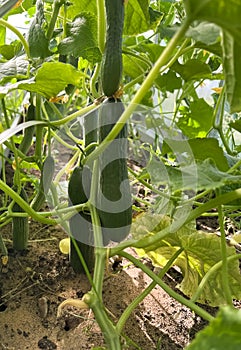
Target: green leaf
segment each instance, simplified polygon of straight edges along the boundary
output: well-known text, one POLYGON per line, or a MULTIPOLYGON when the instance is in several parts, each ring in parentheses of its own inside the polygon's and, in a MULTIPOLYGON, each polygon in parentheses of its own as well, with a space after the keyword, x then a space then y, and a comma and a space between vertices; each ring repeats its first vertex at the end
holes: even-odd
POLYGON ((23 89, 25 90, 39 93, 49 99, 50 98, 55 96, 65 88, 68 84, 72 84, 76 86, 80 85, 80 80, 82 76, 82 73, 76 70, 72 65, 59 62, 45 62, 42 66, 37 72, 35 78, 18 82, 14 84, 3 87, 0 87, 0 95, 4 95, 13 90, 18 89, 23 89))
POLYGON ((234 122, 230 122, 229 125, 231 127, 241 133, 241 119, 237 119, 239 120, 235 120, 234 122))
POLYGON ((177 125, 186 136, 190 137, 206 137, 206 136, 212 127, 213 112, 213 108, 203 99, 199 99, 191 102, 188 108, 181 111, 182 115, 178 120, 177 125))
POLYGON ((0 53, 5 59, 9 60, 13 58, 15 53, 14 46, 12 45, 1 45, 0 48, 0 53))
POLYGON ((199 350, 203 349, 208 350, 240 350, 241 342, 241 335, 240 331, 241 327, 241 310, 235 309, 229 306, 225 306, 220 309, 215 318, 211 321, 209 325, 199 332, 189 346, 186 347, 185 350, 199 350))
POLYGON ((43 95, 47 98, 55 96, 61 91, 69 84, 72 84, 76 86, 80 85, 80 81, 82 74, 78 71, 72 65, 59 62, 44 62, 42 67, 38 69, 34 82, 29 83, 23 82, 19 85, 19 88, 29 91, 37 92, 43 95))
POLYGON ((196 80, 198 79, 209 78, 212 72, 208 64, 205 63, 197 59, 189 59, 185 64, 181 64, 177 61, 172 65, 172 69, 176 71, 179 75, 180 74, 183 79, 187 81, 195 79, 196 80))
POLYGON ((44 11, 44 5, 42 1, 43 0, 38 0, 36 4, 36 13, 34 18, 30 26, 28 36, 28 40, 30 52, 31 57, 37 57, 44 58, 49 56, 50 52, 48 47, 49 43, 49 42, 45 34, 44 28, 46 24, 45 20, 44 11))
POLYGON ((127 35, 135 35, 143 33, 149 30, 150 28, 150 22, 149 1, 147 0, 128 0, 127 4, 125 6, 124 34, 127 35))
MULTIPOLYGON (((183 227, 174 233, 171 233, 159 242, 159 247, 155 250, 149 251, 148 246, 144 249, 135 249, 140 256, 148 256, 156 266, 164 266, 177 250, 183 247, 183 251, 175 261, 175 265, 180 268, 183 276, 183 280, 178 287, 185 295, 192 297, 195 293, 201 281, 206 274, 214 265, 222 260, 220 238, 215 234, 207 233, 188 227, 183 227)), ((155 215, 152 213, 147 213, 137 217, 132 226, 131 232, 134 239, 152 235, 160 231, 170 225, 171 221, 167 216, 155 215), (159 218, 159 222, 154 226, 154 215, 156 222, 159 218)), ((217 269, 210 277, 205 285, 199 298, 198 302, 214 306, 218 306, 226 303, 223 285, 222 273, 221 269, 217 269)), ((240 288, 241 280, 238 261, 229 262, 229 284, 231 292, 233 298, 237 299, 241 299, 241 292, 240 288)), ((234 247, 227 247, 227 257, 236 254, 234 247)))
POLYGON ((241 74, 240 55, 241 49, 240 40, 238 41, 233 38, 227 31, 223 31, 223 62, 224 70, 226 78, 226 85, 227 97, 230 107, 231 113, 237 112, 241 112, 241 78, 240 80, 241 74))
POLYGON ((165 92, 167 91, 172 92, 174 92, 175 89, 180 89, 182 86, 182 79, 176 75, 174 71, 169 70, 168 72, 163 74, 156 79, 155 82, 156 86, 161 90, 165 92))
POLYGON ((189 144, 192 151, 194 157, 196 161, 203 161, 207 159, 212 159, 215 163, 217 167, 220 171, 226 171, 230 168, 229 167, 227 159, 224 154, 223 150, 219 145, 218 140, 214 138, 205 138, 201 139, 192 139, 188 140, 188 144, 189 144))
POLYGON ((26 60, 25 56, 21 56, 19 57, 15 57, 12 59, 4 63, 0 64, 0 79, 1 83, 4 83, 12 79, 12 78, 23 79, 27 77, 28 71, 29 62, 26 60))
POLYGON ((191 37, 193 39, 198 42, 201 42, 207 45, 212 45, 216 43, 220 38, 220 28, 215 25, 215 24, 204 22, 200 23, 198 23, 198 25, 194 27, 190 27, 186 34, 187 37, 191 37))
POLYGON ((82 1, 76 0, 71 0, 70 4, 67 8, 67 18, 69 19, 73 19, 84 12, 92 13, 92 14, 96 15, 97 12, 96 7, 96 1, 94 0, 80 0, 82 1))
POLYGON ((157 186, 157 188, 164 185, 171 189, 174 193, 176 191, 191 190, 195 191, 208 190, 212 190, 226 186, 235 186, 234 190, 239 187, 241 179, 241 175, 236 175, 236 176, 228 174, 225 172, 220 171, 210 159, 208 159, 202 162, 192 163, 185 165, 178 166, 174 167, 170 166, 165 166, 161 161, 156 158, 152 158, 147 166, 147 170, 150 175, 152 184, 157 186))
POLYGON ((223 149, 219 145, 217 139, 209 137, 211 138, 207 138, 199 139, 198 138, 187 140, 173 140, 165 139, 163 143, 162 150, 162 154, 174 153, 177 158, 183 155, 188 153, 190 159, 185 163, 192 162, 200 162, 204 161, 208 159, 212 159, 216 166, 220 171, 228 171, 229 167, 227 159, 224 154, 223 149))
POLYGON ((97 40, 97 26, 96 17, 88 13, 84 13, 76 17, 72 22, 67 25, 67 36, 60 43, 58 47, 59 53, 65 55, 71 54, 76 57, 82 57, 92 63, 101 62, 101 54, 98 47, 97 40))
POLYGON ((240 19, 241 7, 241 2, 238 0, 207 0, 203 1, 189 0, 184 0, 184 6, 185 4, 187 14, 190 20, 201 20, 215 23, 222 28, 226 30, 231 34, 239 41, 241 40, 241 23, 240 19))
POLYGON ((123 55, 123 71, 124 75, 126 75, 134 79, 141 75, 143 75, 143 79, 144 79, 144 75, 150 66, 149 65, 146 61, 146 57, 144 55, 143 59, 144 58, 143 60, 142 57, 138 57, 137 55, 128 54, 126 53, 124 54, 123 55))

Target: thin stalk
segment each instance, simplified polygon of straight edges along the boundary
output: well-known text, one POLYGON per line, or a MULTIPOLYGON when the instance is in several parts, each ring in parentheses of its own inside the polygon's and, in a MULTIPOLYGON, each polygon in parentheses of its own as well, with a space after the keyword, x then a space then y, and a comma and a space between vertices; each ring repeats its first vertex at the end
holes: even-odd
MULTIPOLYGON (((212 275, 222 268, 223 264, 223 261, 221 260, 210 268, 201 281, 194 295, 192 296, 191 301, 196 302, 201 294, 206 284, 212 275)), ((237 254, 227 257, 227 261, 228 263, 234 260, 237 260, 241 259, 241 254, 237 254)))
POLYGON ((34 219, 39 222, 51 225, 56 225, 56 220, 50 219, 43 217, 36 212, 14 191, 5 183, 1 180, 0 181, 0 190, 4 191, 6 193, 27 213, 34 219))
POLYGON ((0 21, 0 25, 1 25, 9 29, 10 30, 18 37, 22 44, 28 57, 30 57, 30 53, 28 44, 23 35, 13 26, 9 23, 3 19, 1 17, 0 21))
POLYGON ((138 267, 145 273, 154 281, 165 291, 172 297, 179 302, 189 308, 201 317, 209 322, 213 320, 213 317, 207 312, 198 306, 193 302, 192 301, 185 298, 179 294, 177 293, 165 283, 153 272, 146 266, 137 259, 130 254, 122 251, 118 254, 124 257, 130 261, 133 262, 134 265, 138 267))
POLYGON ((98 19, 97 27, 97 40, 99 48, 101 53, 103 53, 105 48, 105 42, 106 26, 106 22, 105 17, 106 19, 105 10, 105 5, 104 0, 97 0, 97 21, 98 19))
POLYGON ((229 284, 229 274, 228 270, 227 251, 227 247, 225 231, 224 226, 224 220, 223 213, 221 205, 219 207, 218 205, 219 222, 221 237, 221 247, 222 263, 222 276, 223 288, 227 304, 232 305, 232 296, 229 284))
POLYGON ((115 139, 134 111, 139 103, 140 103, 145 96, 147 92, 151 87, 154 81, 158 75, 160 70, 168 61, 176 48, 177 44, 178 44, 185 34, 188 28, 190 23, 189 19, 186 19, 178 31, 173 37, 160 56, 152 68, 133 98, 116 124, 111 131, 99 146, 96 150, 95 150, 86 158, 86 162, 92 161, 97 158, 101 154, 111 141, 115 139))
POLYGON ((54 126, 60 126, 65 124, 77 118, 78 117, 84 116, 87 117, 88 113, 89 113, 94 110, 99 108, 99 106, 98 105, 94 103, 94 104, 88 106, 80 109, 80 110, 71 114, 66 117, 56 121, 52 121, 48 124, 53 127, 54 126))
MULTIPOLYGON (((37 125, 36 127, 35 136, 36 134, 35 151, 35 155, 37 159, 37 163, 38 161, 41 165, 42 163, 42 144, 43 128, 45 128, 41 125, 37 125)), ((41 96, 37 94, 36 97, 36 120, 41 121, 42 121, 41 101, 42 100, 41 96)))
POLYGON ((96 64, 93 75, 92 76, 90 80, 90 91, 94 98, 98 98, 99 96, 98 91, 96 89, 96 84, 99 74, 101 66, 100 64, 96 64))
MULTIPOLYGON (((157 284, 157 282, 156 281, 152 281, 147 288, 134 299, 127 307, 119 319, 116 325, 116 329, 120 335, 126 322, 135 308, 143 301, 146 296, 150 294, 157 284)), ((182 252, 184 248, 181 248, 177 251, 176 251, 166 264, 158 275, 158 276, 161 280, 174 263, 175 261, 182 252)))
POLYGON ((65 0, 55 0, 54 2, 52 15, 50 21, 46 36, 49 41, 52 37, 54 30, 55 24, 57 20, 59 12, 59 11, 61 7, 65 2, 65 0))

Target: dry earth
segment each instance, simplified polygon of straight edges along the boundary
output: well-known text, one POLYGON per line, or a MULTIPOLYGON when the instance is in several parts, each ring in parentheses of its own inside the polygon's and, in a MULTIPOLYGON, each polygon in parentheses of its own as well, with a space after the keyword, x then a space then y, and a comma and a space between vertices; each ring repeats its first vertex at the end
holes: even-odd
MULTIPOLYGON (((22 254, 12 251, 10 241, 8 245, 10 255, 8 265, 1 267, 0 278, 0 350, 46 349, 71 350, 79 350, 90 349, 94 346, 100 346, 104 344, 102 335, 92 313, 88 311, 80 311, 73 308, 65 308, 60 320, 56 318, 58 305, 67 298, 81 298, 89 289, 89 283, 85 276, 75 274, 69 264, 68 257, 60 253, 58 247, 59 242, 65 235, 61 228, 44 226, 31 222, 31 235, 28 250, 22 254)), ((188 309, 167 295, 160 287, 156 287, 151 293, 132 314, 124 330, 123 349, 133 349, 152 350, 156 349, 169 350, 183 349, 194 336, 197 331, 204 327, 205 323, 200 317, 195 315, 188 309)), ((139 269, 123 261, 121 271, 115 274, 107 272, 104 284, 104 292, 103 296, 105 305, 111 314, 114 321, 118 319, 125 307, 150 283, 150 279, 139 269)), ((171 275, 166 277, 166 281, 174 288, 180 277, 174 270, 171 275)), ((11 239, 11 226, 6 226, 2 232, 4 239, 11 239)), ((113 264, 109 262, 109 270, 113 264)))

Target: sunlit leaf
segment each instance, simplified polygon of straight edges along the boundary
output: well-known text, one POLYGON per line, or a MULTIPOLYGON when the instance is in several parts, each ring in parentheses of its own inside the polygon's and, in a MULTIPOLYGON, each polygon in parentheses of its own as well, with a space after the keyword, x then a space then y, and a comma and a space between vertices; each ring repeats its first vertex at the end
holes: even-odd
POLYGON ((209 325, 199 332, 189 346, 186 347, 185 350, 199 350, 203 349, 208 350, 240 350, 241 342, 241 335, 240 331, 241 327, 241 310, 228 306, 225 306, 220 309, 215 318, 211 321, 209 325))
POLYGON ((125 6, 125 13, 124 30, 124 34, 127 35, 134 35, 143 33, 149 30, 150 28, 150 20, 149 5, 149 1, 147 0, 129 0, 125 6))
POLYGON ((213 108, 203 99, 199 99, 191 102, 188 108, 182 111, 182 116, 177 120, 177 125, 186 136, 190 137, 206 137, 206 136, 212 127, 213 112, 213 108))
POLYGON ((80 0, 82 1, 76 0, 71 0, 71 1, 68 7, 67 8, 67 17, 70 19, 72 19, 84 12, 88 12, 96 15, 96 0, 80 0))
MULTIPOLYGON (((222 260, 220 238, 215 234, 207 233, 188 227, 183 227, 174 233, 171 233, 159 242, 159 247, 153 251, 149 251, 148 246, 144 249, 135 249, 140 256, 148 256, 156 266, 164 266, 177 250, 183 247, 183 251, 175 261, 175 265, 180 268, 183 276, 183 281, 177 286, 185 295, 192 297, 203 278, 210 269, 214 265, 222 260)), ((210 277, 205 285, 201 295, 198 300, 201 303, 217 306, 226 303, 221 269, 217 269, 210 277)), ((155 233, 167 227, 171 223, 170 218, 168 224, 168 218, 159 215, 159 224, 153 225, 153 213, 146 213, 136 219, 132 226, 132 236, 139 239, 147 235, 155 235, 155 233), (151 231, 148 233, 149 226, 151 231)), ((241 280, 238 261, 229 262, 229 274, 228 279, 232 297, 237 299, 241 299, 241 292, 240 288, 241 280)), ((227 255, 230 256, 236 254, 234 247, 227 247, 227 255)))

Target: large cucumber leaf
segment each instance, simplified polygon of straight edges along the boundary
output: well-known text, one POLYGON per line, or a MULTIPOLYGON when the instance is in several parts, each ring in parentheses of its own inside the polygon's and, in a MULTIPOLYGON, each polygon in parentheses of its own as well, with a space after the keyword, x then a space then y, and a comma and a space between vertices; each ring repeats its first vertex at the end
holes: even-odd
POLYGON ((162 14, 157 11, 155 11, 149 7, 149 0, 128 0, 125 5, 125 9, 124 32, 125 35, 135 35, 143 33, 151 29, 156 28, 162 16, 162 14))
POLYGON ((228 171, 229 167, 227 159, 224 154, 223 149, 219 145, 218 140, 214 138, 195 138, 187 140, 175 140, 166 138, 163 143, 162 152, 164 154, 168 153, 172 153, 177 156, 182 153, 189 152, 189 158, 192 162, 196 161, 201 162, 208 159, 212 159, 215 163, 217 168, 221 171, 228 171))
POLYGON ((70 54, 76 57, 82 57, 92 63, 95 63, 101 61, 101 54, 98 47, 97 39, 97 24, 95 16, 86 12, 75 18, 72 22, 67 25, 67 31, 66 29, 67 36, 60 43, 58 47, 59 53, 64 55, 68 55, 70 54))
POLYGON ((29 63, 25 56, 18 56, 20 57, 15 57, 8 61, 0 64, 0 82, 3 84, 7 82, 11 79, 13 78, 22 79, 27 79, 29 63))
POLYGON ((215 318, 210 323, 207 327, 198 333, 195 338, 190 345, 185 348, 185 350, 203 350, 201 349, 210 350, 240 350, 241 346, 241 311, 233 308, 229 306, 226 306, 221 308, 215 318))
POLYGON ((241 40, 241 23, 240 19, 241 7, 241 2, 238 0, 204 0, 200 1, 192 0, 184 0, 184 3, 188 17, 192 20, 200 20, 214 23, 231 33, 237 40, 241 40))
POLYGON ((206 137, 208 133, 212 127, 213 123, 213 108, 203 99, 199 99, 190 102, 189 108, 184 108, 180 109, 181 116, 178 118, 177 124, 181 131, 187 136, 191 138, 194 137, 206 137))
MULTIPOLYGON (((184 226, 176 232, 171 233, 158 243, 158 248, 154 250, 149 250, 147 246, 145 249, 135 249, 141 257, 148 256, 156 266, 164 266, 173 255, 182 247, 183 251, 175 261, 175 265, 179 267, 183 276, 183 280, 177 287, 187 296, 192 297, 195 293, 199 285, 203 278, 213 265, 223 260, 222 259, 220 239, 217 235, 195 230, 194 228, 184 226)), ((151 213, 146 213, 137 217, 132 226, 131 233, 134 238, 138 239, 155 234, 168 226, 171 222, 168 217, 151 213), (154 224, 154 219, 157 222, 154 224)), ((222 273, 221 269, 217 269, 210 277, 204 287, 198 299, 198 302, 214 306, 218 306, 226 303, 223 285, 222 273)), ((228 269, 229 275, 228 279, 232 297, 237 299, 241 299, 241 292, 240 288, 241 280, 238 261, 229 262, 228 269)), ((227 247, 227 256, 235 255, 235 248, 231 247, 227 247)))
POLYGON ((80 0, 82 1, 76 0, 71 0, 71 1, 68 7, 67 8, 67 16, 69 19, 73 19, 77 16, 83 13, 83 12, 87 12, 95 15, 96 17, 96 0, 80 0))
POLYGON ((72 65, 59 62, 45 62, 38 70, 36 74, 35 78, 30 79, 21 81, 14 84, 10 84, 4 87, 0 87, 0 95, 5 95, 10 91, 16 89, 23 89, 27 91, 30 91, 39 93, 47 98, 50 98, 55 96, 65 88, 68 84, 72 84, 76 86, 80 86, 80 80, 82 76, 82 73, 75 69, 72 65))

